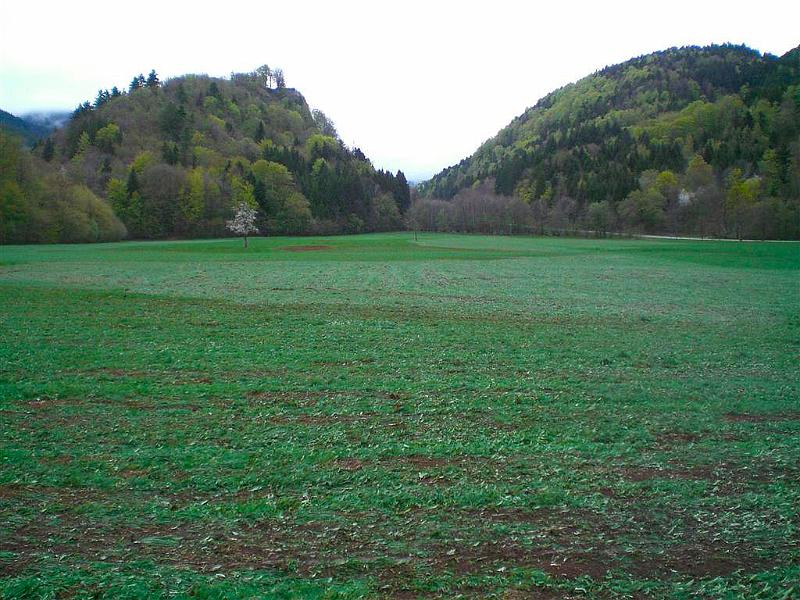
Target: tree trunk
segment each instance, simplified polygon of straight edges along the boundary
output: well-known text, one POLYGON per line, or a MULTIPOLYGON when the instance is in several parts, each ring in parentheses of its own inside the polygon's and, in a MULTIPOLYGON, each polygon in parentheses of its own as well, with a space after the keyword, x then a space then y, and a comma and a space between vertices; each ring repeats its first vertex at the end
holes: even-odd
POLYGON ((244 237, 244 247, 247 248, 248 246, 248 239, 246 234, 244 237))

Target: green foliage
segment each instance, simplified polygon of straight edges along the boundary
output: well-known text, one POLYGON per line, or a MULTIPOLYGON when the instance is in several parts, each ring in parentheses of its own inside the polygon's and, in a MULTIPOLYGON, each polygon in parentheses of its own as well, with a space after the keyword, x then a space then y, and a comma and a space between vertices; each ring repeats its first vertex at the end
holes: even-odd
POLYGON ((254 194, 254 188, 250 183, 240 177, 234 176, 231 181, 231 196, 233 205, 236 206, 243 203, 254 209, 257 205, 254 194))
POLYGON ((122 135, 119 127, 113 123, 109 123, 109 124, 99 129, 95 135, 95 145, 102 150, 109 153, 113 153, 115 145, 120 143, 122 139, 122 135))
POLYGON ((312 162, 318 159, 332 159, 336 156, 339 147, 339 143, 336 138, 321 134, 314 134, 307 139, 305 146, 305 150, 307 159, 312 162))
POLYGON ((185 187, 181 192, 179 209, 182 222, 182 228, 185 232, 189 232, 193 231, 202 216, 205 203, 205 189, 204 172, 202 168, 197 168, 190 171, 187 175, 185 187))
POLYGON ((130 171, 135 173, 136 175, 141 176, 145 169, 157 163, 156 159, 153 153, 149 151, 143 151, 136 155, 130 166, 130 171))
POLYGON ((22 148, 19 140, 0 130, 0 243, 39 242, 79 242, 112 241, 120 239, 126 235, 125 227, 107 203, 101 200, 85 186, 71 183, 61 174, 52 173, 47 162, 37 160, 22 148))
MULTIPOLYGON (((666 198, 663 208, 652 194, 637 194, 641 173, 670 171, 693 190, 721 184, 730 169, 739 168, 749 177, 762 177, 760 202, 775 196, 786 210, 783 217, 796 213, 800 204, 800 108, 796 99, 800 75, 796 50, 778 59, 741 46, 720 46, 675 48, 645 56, 603 70, 546 96, 461 163, 445 170, 419 187, 423 196, 447 199, 481 181, 493 181, 497 195, 516 195, 530 206, 532 199, 571 198, 577 203, 578 220, 594 220, 588 214, 588 206, 608 201, 613 211, 624 216, 617 226, 671 233, 694 233, 708 225, 700 214, 725 212, 717 194, 703 193, 707 207, 691 211, 666 198)), ((738 235, 740 228, 733 220, 715 217, 714 235, 738 235)), ((791 222, 775 223, 779 229, 793 229, 791 222)))
POLYGON ((228 80, 191 75, 161 82, 153 70, 148 78, 136 75, 127 94, 101 91, 98 102, 81 104, 64 130, 55 132, 47 151, 57 170, 69 159, 75 157, 67 169, 71 184, 84 184, 97 195, 106 195, 134 237, 197 236, 221 236, 229 234, 224 225, 240 197, 252 198, 262 209, 262 232, 329 232, 353 230, 353 222, 360 223, 358 229, 371 229, 375 214, 386 212, 384 193, 390 193, 400 213, 408 209, 411 197, 405 177, 376 171, 359 149, 350 150, 336 138, 333 123, 319 111, 313 114, 299 92, 286 88, 282 71, 264 67, 252 73, 233 73, 228 80), (251 163, 272 163, 265 173, 251 171, 251 163), (319 157, 327 161, 324 173, 312 170, 319 157), (203 194, 192 170, 202 168, 203 194))
MULTIPOLYGON (((69 242, 83 242, 114 241, 125 237, 126 233, 125 227, 118 219, 109 205, 95 196, 87 187, 79 185, 73 185, 68 187, 60 193, 55 194, 52 220, 50 224, 52 228, 48 234, 53 236, 54 241, 69 242)), ((63 181, 52 186, 60 191, 63 181)))
POLYGON ((136 242, 98 246, 3 247, 0 274, 0 416, 1 598, 381 599, 394 597, 567 598, 792 598, 800 587, 796 545, 800 444, 797 286, 800 264, 797 244, 465 236, 403 233, 339 237, 257 237, 246 251, 239 240, 136 242))

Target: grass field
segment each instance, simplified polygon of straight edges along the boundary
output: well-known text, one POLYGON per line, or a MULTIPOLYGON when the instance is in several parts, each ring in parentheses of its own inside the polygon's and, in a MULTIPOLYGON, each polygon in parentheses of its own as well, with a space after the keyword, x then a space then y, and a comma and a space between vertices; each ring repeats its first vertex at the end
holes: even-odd
POLYGON ((248 251, 237 240, 0 248, 0 596, 6 598, 344 598, 379 597, 616 598, 793 598, 800 591, 800 244, 511 238, 446 235, 387 234, 349 237, 252 239, 248 251))

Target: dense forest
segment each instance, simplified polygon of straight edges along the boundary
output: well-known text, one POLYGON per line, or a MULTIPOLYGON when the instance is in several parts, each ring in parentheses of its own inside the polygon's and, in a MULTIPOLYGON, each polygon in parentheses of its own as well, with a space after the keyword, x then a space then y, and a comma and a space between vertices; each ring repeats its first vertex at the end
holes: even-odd
POLYGON ((258 210, 258 226, 261 233, 333 233, 389 230, 402 228, 402 216, 410 204, 409 187, 403 174, 377 170, 358 148, 348 148, 339 138, 333 123, 323 112, 310 109, 301 93, 286 86, 283 71, 264 66, 250 73, 235 73, 226 79, 191 74, 161 82, 156 73, 135 76, 126 90, 100 90, 95 100, 78 106, 65 126, 38 142, 29 153, 17 136, 0 128, 0 242, 95 241, 131 238, 204 237, 230 235, 225 226, 235 207, 244 202, 258 210))
POLYGON ((800 238, 800 47, 781 57, 762 54, 743 46, 720 46, 675 48, 640 57, 605 69, 546 96, 484 144, 471 156, 419 186, 420 198, 409 215, 415 226, 429 229, 496 232, 593 230, 768 238, 800 238))

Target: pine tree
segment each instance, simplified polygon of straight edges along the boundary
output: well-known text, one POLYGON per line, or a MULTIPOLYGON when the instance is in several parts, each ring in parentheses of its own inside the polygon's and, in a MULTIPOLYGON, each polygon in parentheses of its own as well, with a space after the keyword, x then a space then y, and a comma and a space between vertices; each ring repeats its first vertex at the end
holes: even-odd
POLYGON ((139 190, 139 186, 138 179, 135 169, 131 168, 129 172, 128 177, 126 184, 126 188, 129 197, 139 190))
POLYGON ((265 129, 263 121, 260 121, 256 132, 254 137, 254 141, 257 143, 261 142, 264 138, 265 134, 265 129))
POLYGON ((140 75, 134 77, 129 85, 129 93, 131 93, 141 88, 142 84, 140 80, 143 77, 140 75))
POLYGON ((107 90, 103 90, 99 90, 94 104, 95 108, 98 108, 104 104, 110 99, 111 95, 107 90))
POLYGON ((42 152, 42 157, 45 161, 49 162, 53 159, 54 155, 54 144, 51 138, 48 137, 44 144, 42 152))
POLYGON ((394 197, 401 212, 405 212, 411 205, 410 190, 404 173, 399 169, 394 179, 395 183, 394 197))
POLYGON ((156 73, 153 68, 149 74, 145 83, 146 87, 153 89, 160 87, 160 82, 156 73))
POLYGON ((182 82, 178 84, 176 92, 176 98, 180 104, 185 104, 188 100, 188 96, 186 92, 182 82))

